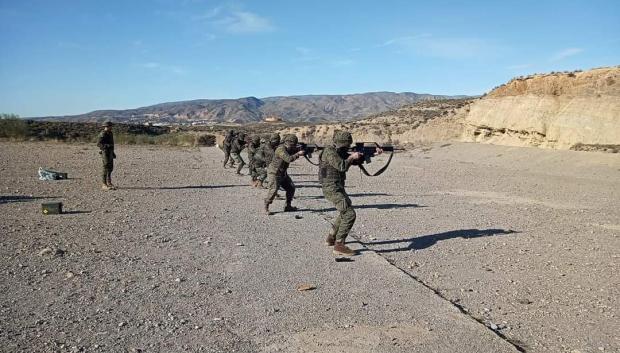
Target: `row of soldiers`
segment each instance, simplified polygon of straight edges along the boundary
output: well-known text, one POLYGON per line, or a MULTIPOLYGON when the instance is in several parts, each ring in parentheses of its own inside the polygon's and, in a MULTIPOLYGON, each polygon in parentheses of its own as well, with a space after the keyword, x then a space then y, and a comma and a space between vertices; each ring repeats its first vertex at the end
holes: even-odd
MULTIPOLYGON (((290 163, 303 156, 305 152, 298 148, 298 138, 292 134, 286 135, 281 139, 280 135, 276 133, 266 136, 254 136, 250 138, 244 133, 236 133, 231 129, 227 134, 223 143, 224 157, 224 169, 228 166, 234 167, 237 162, 236 173, 240 174, 245 162, 241 156, 241 151, 247 147, 248 165, 253 187, 267 187, 268 191, 264 203, 264 213, 271 216, 270 207, 277 195, 277 191, 281 188, 286 192, 284 212, 289 212, 298 210, 291 205, 295 192, 295 186, 287 171, 290 163)), ((356 215, 350 199, 345 190, 346 173, 351 165, 362 158, 362 154, 357 152, 350 153, 349 149, 353 141, 351 134, 345 131, 335 131, 333 138, 333 144, 324 148, 319 155, 319 180, 321 184, 324 197, 336 207, 338 215, 325 241, 328 246, 333 247, 333 252, 337 255, 351 256, 356 253, 345 245, 345 241, 356 219, 356 215)))

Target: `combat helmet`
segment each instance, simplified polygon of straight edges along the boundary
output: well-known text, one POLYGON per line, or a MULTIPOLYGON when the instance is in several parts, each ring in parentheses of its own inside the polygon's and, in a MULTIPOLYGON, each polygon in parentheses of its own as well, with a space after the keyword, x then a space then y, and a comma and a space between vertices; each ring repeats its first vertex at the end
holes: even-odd
POLYGON ((277 133, 273 133, 269 138, 269 142, 276 145, 280 144, 281 140, 280 135, 277 133))
POLYGON ((261 142, 261 136, 259 135, 254 135, 251 140, 252 144, 257 145, 261 142))
POLYGON ((284 142, 288 145, 297 145, 298 143, 298 139, 296 135, 292 134, 287 134, 284 138, 284 142))
POLYGON ((112 127, 113 124, 112 123, 110 120, 105 120, 107 121, 103 122, 102 126, 105 127, 112 127))
POLYGON ((339 148, 343 148, 348 147, 353 143, 352 134, 346 131, 336 131, 333 136, 333 141, 336 147, 339 148))

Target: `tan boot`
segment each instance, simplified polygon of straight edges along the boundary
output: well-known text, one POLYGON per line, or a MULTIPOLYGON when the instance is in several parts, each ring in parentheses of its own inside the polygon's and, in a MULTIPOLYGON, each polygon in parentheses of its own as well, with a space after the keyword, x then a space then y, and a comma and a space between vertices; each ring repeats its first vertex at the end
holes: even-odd
POLYGON ((111 183, 108 183, 108 186, 110 190, 117 190, 117 187, 111 183))
POLYGON ((111 190, 109 186, 106 184, 102 184, 102 185, 101 189, 104 190, 111 190))
POLYGON ((334 245, 333 249, 333 253, 336 255, 343 256, 352 256, 356 254, 356 252, 345 245, 344 242, 335 242, 334 245))

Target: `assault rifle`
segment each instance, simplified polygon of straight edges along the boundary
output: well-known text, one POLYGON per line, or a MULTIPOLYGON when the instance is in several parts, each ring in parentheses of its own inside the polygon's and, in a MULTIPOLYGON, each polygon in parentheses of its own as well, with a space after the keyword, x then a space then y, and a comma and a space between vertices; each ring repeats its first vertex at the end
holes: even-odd
MULTIPOLYGON (((380 145, 375 142, 356 142, 349 150, 349 152, 357 152, 362 154, 362 158, 354 161, 351 165, 357 165, 366 176, 379 176, 388 168, 393 156, 394 151, 404 150, 400 148, 395 148, 390 145, 380 145), (376 155, 384 153, 387 152, 390 154, 386 163, 383 167, 373 174, 369 173, 364 166, 364 164, 369 164, 376 155)), ((303 150, 305 153, 305 157, 308 162, 318 166, 318 164, 311 161, 312 155, 315 151, 323 150, 325 148, 314 144, 300 143, 297 145, 298 151, 303 150)))
POLYGON ((404 150, 400 148, 395 148, 391 145, 380 145, 375 142, 357 142, 348 150, 351 152, 357 152, 362 154, 362 158, 354 161, 351 165, 357 165, 363 173, 367 176, 378 176, 382 174, 389 166, 393 157, 394 151, 404 150), (374 174, 370 174, 362 164, 370 164, 374 156, 385 152, 389 152, 389 156, 387 161, 385 165, 376 172, 374 174))
MULTIPOLYGON (((324 149, 324 147, 319 146, 315 144, 311 144, 300 142, 297 146, 297 151, 304 151, 306 159, 312 158, 313 153, 324 149)), ((315 164, 313 163, 311 162, 311 164, 315 164)))

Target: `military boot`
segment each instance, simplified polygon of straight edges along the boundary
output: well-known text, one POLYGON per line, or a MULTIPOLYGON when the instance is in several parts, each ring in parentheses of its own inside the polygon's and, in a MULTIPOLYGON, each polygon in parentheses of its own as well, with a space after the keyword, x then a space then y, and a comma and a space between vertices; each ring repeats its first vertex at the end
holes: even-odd
POLYGON ((335 242, 334 245, 333 249, 333 253, 336 255, 345 256, 352 256, 356 254, 356 252, 345 245, 344 242, 335 242))
POLYGON ((110 187, 106 184, 102 184, 102 185, 101 189, 104 190, 110 190, 110 187))
POLYGON ((291 204, 287 204, 284 208, 284 212, 293 212, 298 210, 298 208, 290 205, 291 204))

